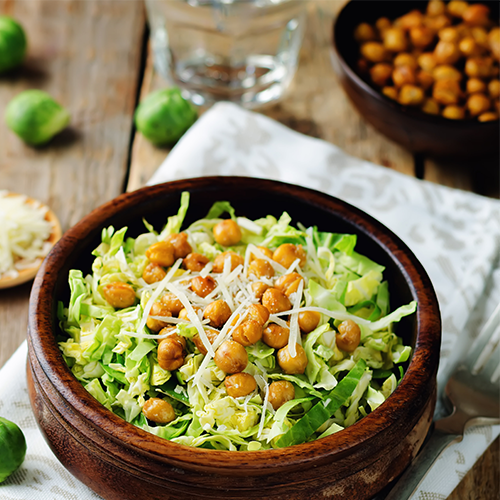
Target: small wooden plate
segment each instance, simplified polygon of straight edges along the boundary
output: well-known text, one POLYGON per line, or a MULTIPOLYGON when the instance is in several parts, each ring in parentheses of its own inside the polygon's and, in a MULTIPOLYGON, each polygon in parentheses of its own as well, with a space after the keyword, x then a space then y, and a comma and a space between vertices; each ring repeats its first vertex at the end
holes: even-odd
MULTIPOLYGON (((0 289, 13 287, 33 279, 41 265, 43 259, 40 257, 40 262, 35 266, 20 270, 18 270, 18 275, 15 277, 0 277, 0 289)), ((44 219, 52 223, 52 231, 47 241, 51 244, 51 248, 62 236, 62 231, 60 223, 57 217, 48 207, 37 200, 27 197, 25 202, 28 204, 40 206, 42 208, 48 208, 44 219)), ((16 193, 9 192, 6 196, 22 196, 16 193)))

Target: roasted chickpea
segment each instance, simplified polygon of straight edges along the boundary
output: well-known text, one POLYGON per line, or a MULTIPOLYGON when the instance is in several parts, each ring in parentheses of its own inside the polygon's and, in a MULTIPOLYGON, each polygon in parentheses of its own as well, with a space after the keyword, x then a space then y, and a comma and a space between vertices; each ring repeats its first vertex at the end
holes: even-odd
POLYGON ((253 304, 248 307, 247 313, 247 318, 256 321, 259 325, 263 326, 269 319, 269 313, 268 309, 264 306, 260 304, 253 304))
POLYGON ((409 32, 410 40, 414 47, 418 48, 423 49, 430 45, 434 40, 435 36, 435 32, 430 28, 426 26, 419 26, 417 27, 413 27, 409 32))
POLYGON ((458 47, 461 53, 466 57, 472 57, 480 55, 482 51, 480 47, 472 36, 468 36, 459 41, 458 47))
POLYGON ((213 229, 213 234, 215 239, 217 243, 223 246, 231 246, 235 245, 240 242, 242 234, 240 229, 238 225, 235 221, 231 219, 227 219, 220 222, 215 225, 213 229))
POLYGON ((424 17, 424 24, 429 28, 435 32, 437 32, 441 29, 447 26, 451 26, 451 21, 448 16, 444 15, 440 15, 433 17, 424 17))
POLYGON ((417 74, 417 81, 420 86, 425 90, 427 90, 432 87, 433 83, 434 83, 434 79, 433 75, 429 72, 423 70, 419 70, 417 74))
POLYGON ((484 94, 479 93, 475 94, 469 96, 466 103, 466 107, 471 115, 472 116, 477 116, 489 110, 491 106, 491 102, 489 98, 484 94))
POLYGON ((230 270, 232 271, 239 265, 244 265, 244 258, 238 254, 232 251, 227 251, 220 254, 215 258, 213 268, 213 272, 218 273, 222 273, 224 269, 224 265, 227 258, 230 262, 230 270))
POLYGON ((488 15, 489 17, 489 9, 486 5, 482 4, 474 4, 469 6, 463 11, 462 17, 465 23, 472 26, 487 26, 489 23, 488 15))
POLYGON ((488 41, 491 52, 492 51, 493 55, 497 61, 500 60, 500 29, 499 27, 495 27, 489 32, 488 37, 488 41))
POLYGON ((172 293, 167 293, 161 297, 160 302, 171 312, 172 316, 177 316, 184 307, 181 301, 172 293))
POLYGON ((288 296, 296 291, 301 280, 303 281, 303 277, 299 274, 295 272, 291 272, 293 273, 288 273, 283 275, 275 281, 274 287, 283 292, 288 296))
POLYGON ((169 335, 167 336, 159 339, 158 342, 160 343, 167 339, 174 340, 178 342, 182 345, 185 350, 186 346, 186 339, 176 333, 176 328, 171 326, 169 327, 162 328, 158 333, 159 338, 160 336, 169 335))
POLYGON ((299 259, 299 265, 302 269, 306 262, 306 254, 302 246, 303 245, 295 245, 290 243, 286 243, 279 246, 273 253, 273 260, 277 262, 284 267, 288 268, 294 263, 296 259, 299 259))
POLYGON ((181 367, 184 363, 185 353, 184 348, 182 343, 175 339, 168 337, 160 342, 158 346, 158 365, 165 370, 172 371, 181 367))
MULTIPOLYGON (((273 251, 266 247, 260 246, 258 246, 257 249, 267 257, 267 258, 272 259, 273 253, 273 251)), ((254 260, 254 259, 261 258, 251 253, 250 258, 250 262, 254 260)))
POLYGON ((214 360, 215 364, 223 371, 231 374, 241 372, 245 369, 248 363, 248 356, 244 347, 237 342, 228 340, 222 343, 215 353, 214 360))
POLYGON ((192 252, 192 248, 188 241, 188 235, 184 231, 180 233, 174 234, 169 235, 165 240, 169 243, 174 247, 174 256, 175 260, 180 258, 184 258, 192 252))
POLYGON ((487 51, 490 47, 489 46, 489 38, 488 33, 485 28, 477 26, 475 26, 471 28, 470 32, 472 36, 476 42, 482 49, 486 49, 487 51))
POLYGON ((361 332, 359 326, 352 320, 346 320, 339 324, 338 329, 338 333, 336 336, 336 344, 338 348, 344 351, 349 352, 353 352, 359 345, 361 336, 361 332))
POLYGON ((388 54, 384 46, 379 42, 371 41, 365 43, 361 45, 360 51, 363 57, 369 61, 373 63, 383 62, 389 60, 388 54))
POLYGON ((288 381, 281 380, 273 382, 269 385, 268 392, 268 400, 271 405, 275 411, 288 401, 295 399, 295 391, 294 387, 292 383, 288 381))
POLYGON ((450 26, 448 27, 443 28, 438 32, 438 36, 440 40, 455 43, 459 42, 460 36, 459 32, 455 27, 451 26, 450 26))
POLYGON ((159 319, 155 319, 151 316, 160 317, 171 317, 172 315, 171 311, 163 304, 159 302, 154 302, 151 308, 149 315, 147 319, 146 324, 149 329, 154 332, 159 332, 163 328, 164 328, 170 325, 166 322, 159 319))
POLYGON ((149 398, 144 404, 142 410, 143 415, 149 420, 156 423, 161 424, 166 424, 172 421, 176 418, 175 412, 171 404, 163 399, 157 398, 149 398))
POLYGON ((435 80, 452 80, 461 81, 462 77, 462 73, 454 67, 449 65, 439 65, 434 69, 432 74, 435 80))
POLYGON ((397 19, 398 25, 400 27, 403 29, 408 30, 415 27, 421 26, 423 22, 423 14, 418 10, 414 10, 402 16, 397 19))
POLYGON ((255 296, 260 301, 265 291, 269 288, 271 288, 266 284, 262 282, 253 282, 251 286, 253 292, 255 296))
POLYGON ((234 398, 243 397, 248 395, 252 393, 256 389, 257 385, 254 377, 247 373, 236 373, 226 377, 224 383, 228 395, 234 398))
MULTIPOLYGON (((178 318, 189 322, 190 321, 191 321, 188 315, 188 312, 186 308, 184 308, 179 312, 178 317, 178 318)), ((199 311, 201 309, 199 308, 194 307, 195 312, 199 311)))
POLYGON ((303 311, 298 314, 298 324, 300 329, 303 333, 307 334, 316 329, 318 325, 321 318, 321 313, 314 311, 303 311))
POLYGON ((209 263, 209 259, 205 256, 201 254, 197 253, 190 253, 183 259, 183 267, 188 270, 194 272, 201 272, 204 267, 209 263))
POLYGON ((441 39, 437 44, 434 50, 434 54, 438 63, 441 64, 453 64, 457 62, 461 56, 460 51, 456 43, 443 41, 441 39))
POLYGON ((458 104, 462 93, 460 87, 459 83, 455 80, 440 80, 436 81, 433 87, 433 98, 439 103, 446 106, 458 104))
POLYGON ((465 118, 465 113, 464 108, 456 105, 450 105, 445 107, 442 111, 442 116, 448 119, 450 119, 461 120, 465 118))
POLYGON ((282 292, 276 288, 268 288, 264 293, 262 297, 262 305, 268 309, 271 314, 275 314, 281 312, 289 310, 291 307, 290 301, 286 295, 282 292))
MULTIPOLYGON (((206 355, 208 351, 203 343, 201 338, 199 334, 197 334, 192 338, 193 342, 202 355, 206 355)), ((210 329, 204 329, 205 333, 211 345, 212 344, 213 344, 217 338, 220 332, 216 330, 210 329)))
POLYGON ((263 331, 262 341, 267 345, 274 348, 279 349, 287 345, 289 338, 289 328, 284 327, 273 323, 270 323, 263 331))
POLYGON ((401 87, 404 85, 414 85, 416 82, 416 75, 414 70, 409 66, 399 66, 393 69, 392 78, 394 83, 396 87, 401 87))
POLYGON ((387 86, 382 88, 382 93, 387 97, 391 99, 396 100, 398 99, 398 90, 394 87, 387 86))
POLYGON ((432 72, 432 71, 437 65, 437 61, 433 53, 427 52, 428 53, 423 53, 419 55, 417 60, 420 67, 425 71, 432 72))
POLYGON ((379 86, 384 86, 391 77, 392 71, 393 69, 391 64, 385 63, 376 63, 370 70, 370 76, 373 82, 374 83, 379 86))
POLYGON ((413 54, 403 52, 395 56, 393 63, 394 63, 394 66, 408 66, 415 70, 419 67, 418 66, 417 60, 413 54))
POLYGON ((355 38, 359 43, 375 40, 377 39, 377 35, 375 30, 370 24, 366 23, 361 23, 355 28, 354 35, 355 38))
POLYGON ((444 14, 446 11, 446 6, 444 2, 440 0, 432 0, 428 2, 426 11, 427 15, 431 17, 435 17, 444 14))
POLYGON ((259 278, 262 277, 270 278, 274 276, 274 269, 271 264, 267 261, 263 259, 254 259, 249 265, 248 270, 248 274, 253 275, 259 278))
POLYGON ((391 27, 391 21, 386 17, 381 17, 376 21, 375 25, 377 29, 380 33, 382 33, 387 29, 391 27))
POLYGON ((478 121, 483 122, 498 120, 499 119, 499 115, 497 113, 493 112, 489 111, 491 112, 486 112, 480 115, 479 114, 478 121))
POLYGON ((231 310, 228 305, 224 300, 220 299, 207 305, 203 313, 203 318, 209 319, 210 325, 219 328, 224 325, 231 315, 231 310))
POLYGON ((451 0, 447 5, 447 10, 449 14, 453 16, 458 18, 462 18, 465 11, 468 7, 468 2, 461 0, 451 0))
POLYGON ((102 294, 107 302, 116 309, 121 308, 126 308, 134 305, 136 297, 135 291, 130 284, 117 281, 103 286, 102 289, 102 294))
POLYGON ((486 90, 486 85, 484 81, 480 79, 476 78, 471 78, 467 80, 466 85, 466 91, 468 94, 481 93, 485 92, 486 90))
POLYGON ((489 75, 490 69, 490 65, 487 64, 484 59, 476 57, 474 58, 467 58, 465 65, 465 73, 470 77, 483 78, 489 75))
POLYGON ((157 264, 150 262, 145 268, 143 272, 142 277, 146 283, 150 284, 161 281, 166 275, 165 271, 162 267, 157 264))
POLYGON ((262 337, 263 332, 262 327, 257 321, 250 319, 245 321, 235 328, 232 332, 232 336, 233 340, 244 346, 249 346, 254 344, 259 341, 262 337))
POLYGON ((203 277, 201 276, 197 276, 191 280, 191 289, 200 297, 205 297, 211 293, 217 286, 216 281, 210 276, 203 277))
POLYGON ((401 87, 398 102, 403 105, 413 106, 417 106, 423 103, 425 95, 423 89, 414 85, 406 84, 401 87))
POLYGON ((402 52, 407 49, 408 43, 404 30, 396 27, 392 27, 384 31, 382 35, 383 41, 383 45, 386 50, 393 52, 402 52))
POLYGON ((422 105, 421 110, 426 113, 435 115, 439 114, 440 110, 440 107, 438 102, 431 98, 427 98, 422 105))
POLYGON ((496 79, 492 80, 488 83, 488 90, 489 94, 492 99, 498 99, 500 96, 500 80, 496 79))
POLYGON ((283 371, 288 374, 303 374, 308 363, 308 359, 303 347, 296 343, 296 355, 292 357, 289 351, 289 347, 288 345, 279 350, 277 355, 278 363, 283 371))
POLYGON ((164 267, 168 267, 172 265, 175 261, 174 254, 174 248, 172 244, 165 241, 160 241, 153 244, 146 250, 145 254, 148 259, 152 262, 159 265, 164 267))

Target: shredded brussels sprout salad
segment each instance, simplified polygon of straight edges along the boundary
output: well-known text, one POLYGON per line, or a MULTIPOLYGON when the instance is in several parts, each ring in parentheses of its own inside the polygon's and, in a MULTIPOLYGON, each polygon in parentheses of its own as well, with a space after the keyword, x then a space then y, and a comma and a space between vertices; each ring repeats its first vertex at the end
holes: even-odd
POLYGON ((316 227, 292 226, 290 217, 285 211, 278 220, 272 215, 254 221, 236 214, 229 202, 216 202, 205 217, 180 232, 189 204, 189 193, 184 192, 178 214, 171 216, 160 234, 145 220, 147 231, 136 238, 126 237, 126 227, 116 231, 112 226, 102 231, 102 243, 95 249, 91 275, 84 276, 80 269, 69 272, 70 304, 59 303, 58 316, 65 335, 58 344, 73 374, 101 404, 127 421, 158 436, 184 445, 221 450, 259 450, 288 446, 328 436, 350 426, 382 404, 396 388, 412 350, 393 331, 393 324, 416 311, 415 301, 390 312, 388 283, 383 279, 384 267, 355 251, 356 235, 321 232, 316 227))

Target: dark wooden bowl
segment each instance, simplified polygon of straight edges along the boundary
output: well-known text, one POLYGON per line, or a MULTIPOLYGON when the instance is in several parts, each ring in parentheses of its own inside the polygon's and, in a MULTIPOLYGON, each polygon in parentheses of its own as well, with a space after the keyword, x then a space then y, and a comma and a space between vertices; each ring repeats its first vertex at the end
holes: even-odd
MULTIPOLYGON (((428 115, 410 107, 405 107, 388 98, 376 89, 357 72, 356 68, 359 57, 359 45, 353 34, 357 25, 362 22, 373 24, 380 17, 396 18, 412 10, 425 10, 427 2, 410 0, 400 1, 355 1, 347 3, 336 18, 333 28, 333 43, 332 62, 344 90, 359 113, 371 124, 384 135, 411 151, 439 158, 451 158, 456 159, 497 158, 500 153, 500 121, 480 122, 474 119, 458 120, 451 120, 438 116, 428 115)), ((486 2, 491 10, 492 19, 498 19, 499 2, 486 2)))
POLYGON ((232 177, 215 177, 183 180, 145 188, 119 197, 95 210, 67 232, 46 259, 35 280, 30 301, 28 340, 28 382, 30 399, 37 420, 52 450, 69 471, 107 500, 144 499, 312 499, 321 498, 361 500, 371 498, 404 469, 422 444, 431 422, 436 396, 436 376, 440 347, 440 318, 436 297, 428 277, 415 257, 402 241, 376 220, 344 202, 312 190, 267 180, 232 177), (144 231, 142 220, 143 216, 157 228, 162 227, 168 216, 177 212, 181 191, 190 190, 192 200, 187 223, 202 217, 215 200, 230 200, 238 212, 255 218, 288 210, 295 223, 314 224, 325 231, 348 232, 358 234, 358 250, 385 266, 392 293, 392 308, 413 300, 418 300, 418 312, 398 324, 398 334, 414 346, 414 353, 404 378, 392 396, 376 410, 349 428, 324 439, 283 449, 249 452, 218 451, 188 447, 164 440, 126 422, 99 404, 72 375, 59 352, 56 339, 59 330, 56 312, 58 300, 67 301, 69 296, 67 277, 71 268, 90 269, 90 252, 100 241, 101 229, 111 224, 117 227, 128 226, 131 237, 144 231))

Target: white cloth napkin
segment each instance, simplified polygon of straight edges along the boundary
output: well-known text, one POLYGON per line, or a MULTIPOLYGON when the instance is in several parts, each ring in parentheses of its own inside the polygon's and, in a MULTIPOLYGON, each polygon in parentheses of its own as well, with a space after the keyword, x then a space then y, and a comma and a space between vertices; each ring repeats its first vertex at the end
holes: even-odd
MULTIPOLYGON (((438 380, 441 389, 455 362, 466 353, 479 329, 500 299, 500 202, 472 194, 421 181, 349 156, 331 144, 299 134, 263 116, 227 103, 220 103, 204 114, 179 142, 151 179, 150 184, 184 178, 211 175, 242 175, 274 179, 323 191, 357 206, 383 222, 407 243, 430 275, 439 299, 443 322, 443 340, 438 380)), ((0 372, 0 415, 18 423, 26 434, 28 445, 26 460, 20 469, 0 486, 0 500, 12 500, 77 498, 81 500, 99 497, 70 475, 59 463, 43 440, 29 406, 25 376, 26 347, 24 343, 0 372)), ((435 464, 413 499, 445 499, 500 432, 500 425, 469 428, 462 442, 449 447, 435 464)))

